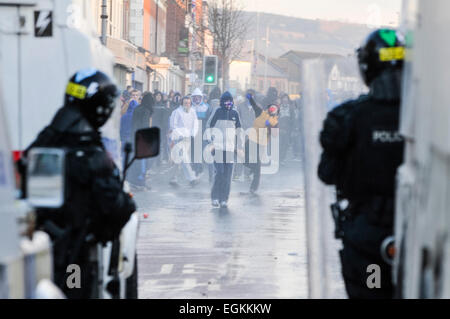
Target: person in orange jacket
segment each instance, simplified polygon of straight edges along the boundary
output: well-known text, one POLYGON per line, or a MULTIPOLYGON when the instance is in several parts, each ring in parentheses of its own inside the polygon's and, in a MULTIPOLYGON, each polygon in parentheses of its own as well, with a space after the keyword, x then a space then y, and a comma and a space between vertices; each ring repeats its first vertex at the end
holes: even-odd
POLYGON ((252 170, 253 177, 250 189, 250 194, 255 194, 260 184, 261 166, 261 155, 269 143, 271 135, 274 134, 271 128, 278 128, 279 120, 278 121, 279 113, 279 108, 275 103, 268 106, 267 110, 263 110, 255 101, 252 95, 248 93, 247 97, 255 113, 256 118, 253 125, 253 131, 251 131, 246 142, 245 153, 245 161, 244 165, 252 170), (257 151, 256 159, 250 157, 250 151, 256 149, 257 151), (267 134, 267 137, 260 136, 260 134, 267 134), (255 144, 257 145, 250 145, 255 144))

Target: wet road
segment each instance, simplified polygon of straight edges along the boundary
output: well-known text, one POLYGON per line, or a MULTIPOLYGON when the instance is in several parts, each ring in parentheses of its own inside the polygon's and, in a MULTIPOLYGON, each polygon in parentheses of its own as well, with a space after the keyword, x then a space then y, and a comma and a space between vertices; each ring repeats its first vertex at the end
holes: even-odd
POLYGON ((233 182, 231 196, 228 209, 215 209, 211 207, 209 183, 206 176, 195 188, 185 185, 175 189, 168 185, 166 172, 163 168, 154 173, 151 180, 152 190, 134 194, 138 203, 141 220, 138 242, 139 298, 308 298, 307 264, 303 180, 301 162, 291 162, 276 175, 263 175, 258 197, 240 193, 248 191, 249 182, 233 182))

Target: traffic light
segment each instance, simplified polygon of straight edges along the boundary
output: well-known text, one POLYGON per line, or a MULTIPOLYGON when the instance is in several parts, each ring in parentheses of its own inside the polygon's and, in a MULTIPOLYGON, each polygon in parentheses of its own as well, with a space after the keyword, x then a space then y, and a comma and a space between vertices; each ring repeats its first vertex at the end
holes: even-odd
POLYGON ((203 76, 204 84, 207 85, 217 85, 218 57, 216 56, 205 56, 204 59, 203 76))

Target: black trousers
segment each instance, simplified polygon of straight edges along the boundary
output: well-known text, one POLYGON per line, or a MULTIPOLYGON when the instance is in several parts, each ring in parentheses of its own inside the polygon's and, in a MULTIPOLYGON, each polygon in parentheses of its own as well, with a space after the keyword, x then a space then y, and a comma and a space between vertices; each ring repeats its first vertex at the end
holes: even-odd
POLYGON ((80 251, 77 258, 73 261, 68 262, 71 258, 71 250, 64 251, 60 250, 66 246, 61 247, 56 244, 54 251, 54 259, 53 263, 54 271, 54 283, 61 289, 68 299, 91 299, 93 296, 93 291, 97 288, 94 286, 97 282, 97 278, 98 274, 96 265, 90 262, 89 255, 91 247, 84 244, 80 251), (69 277, 76 274, 68 272, 68 266, 72 264, 78 266, 80 271, 80 287, 69 287, 68 282, 73 283, 75 279, 69 277))
MULTIPOLYGON (((256 146, 257 153, 256 156, 256 161, 255 163, 254 159, 252 163, 252 158, 250 156, 250 149, 251 151, 250 143, 255 143, 248 140, 246 141, 245 150, 245 161, 244 166, 248 167, 250 170, 253 176, 252 182, 250 188, 251 191, 257 191, 259 187, 260 183, 261 173, 260 149, 259 145, 257 143, 256 146)), ((255 147, 255 145, 252 146, 255 147)))
POLYGON ((230 194, 231 186, 231 180, 233 169, 233 163, 219 163, 215 162, 214 164, 215 170, 215 174, 214 181, 211 193, 211 200, 219 200, 220 202, 224 201, 227 202, 229 198, 230 194))
POLYGON ((281 130, 280 128, 280 140, 279 138, 280 144, 280 161, 282 161, 286 160, 287 153, 290 146, 291 141, 290 138, 290 131, 283 129, 281 130))
POLYGON ((350 299, 392 299, 394 294, 394 288, 392 282, 392 267, 384 261, 381 255, 381 246, 383 241, 393 233, 392 226, 382 222, 382 216, 387 212, 374 210, 372 204, 368 204, 358 207, 358 211, 353 211, 351 216, 343 225, 344 235, 343 244, 343 248, 340 252, 340 257, 343 277, 348 295, 350 299))
POLYGON ((384 262, 377 258, 374 258, 362 252, 355 246, 348 244, 344 244, 344 248, 339 252, 341 261, 343 278, 348 296, 351 299, 393 299, 394 289, 392 283, 391 267, 384 262), (368 281, 373 284, 376 279, 372 276, 376 275, 371 265, 379 266, 380 286, 372 288, 368 285, 368 281))

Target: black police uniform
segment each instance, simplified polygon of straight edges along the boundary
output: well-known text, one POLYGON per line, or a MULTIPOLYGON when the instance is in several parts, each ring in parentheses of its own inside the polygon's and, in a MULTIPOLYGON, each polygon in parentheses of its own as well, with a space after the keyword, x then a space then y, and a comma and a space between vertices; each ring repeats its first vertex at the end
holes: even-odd
POLYGON ((121 229, 125 225, 136 208, 134 202, 128 194, 124 193, 122 189, 119 170, 107 153, 102 143, 100 134, 81 113, 80 109, 73 105, 69 105, 60 109, 49 126, 44 129, 28 149, 35 147, 58 147, 66 150, 66 203, 59 209, 37 209, 37 226, 50 234, 53 240, 54 270, 54 282, 61 288, 68 298, 88 298, 92 296, 94 277, 97 273, 94 265, 88 261, 91 248, 100 242, 105 243, 113 239, 120 234, 121 229), (71 264, 78 264, 81 269, 81 289, 69 289, 66 283, 68 275, 67 266, 71 264))
POLYGON ((403 140, 398 132, 400 103, 398 99, 391 100, 383 99, 379 93, 374 92, 355 101, 348 102, 331 111, 326 118, 320 140, 323 148, 323 152, 319 168, 319 176, 325 183, 336 186, 339 197, 347 199, 350 203, 345 213, 348 217, 342 226, 344 232, 343 249, 340 253, 343 274, 349 298, 392 298, 391 267, 382 260, 380 249, 383 240, 393 234, 394 191, 396 170, 403 160, 403 140), (369 274, 366 269, 373 263, 381 267, 381 289, 369 289, 367 285, 369 274))

